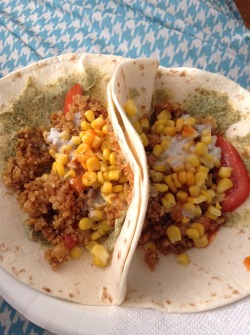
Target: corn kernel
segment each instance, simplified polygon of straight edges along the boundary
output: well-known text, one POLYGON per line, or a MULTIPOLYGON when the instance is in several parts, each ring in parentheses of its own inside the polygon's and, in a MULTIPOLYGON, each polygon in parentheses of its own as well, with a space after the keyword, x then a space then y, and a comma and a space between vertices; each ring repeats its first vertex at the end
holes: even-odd
POLYGON ((208 145, 212 143, 213 139, 212 140, 212 136, 202 136, 201 138, 201 142, 208 145))
POLYGON ((188 198, 188 202, 195 204, 199 204, 206 201, 206 197, 200 194, 201 195, 199 195, 196 197, 190 197, 188 198))
POLYGON ((91 124, 85 120, 83 121, 81 121, 81 128, 84 132, 85 131, 91 128, 91 124))
POLYGON ((166 184, 162 183, 161 184, 159 183, 154 183, 153 186, 159 191, 157 192, 163 193, 167 191, 168 190, 168 186, 166 184))
POLYGON ((140 134, 140 138, 144 147, 148 146, 149 142, 149 141, 145 133, 144 132, 140 134))
POLYGON ((166 170, 166 166, 162 164, 158 163, 157 163, 153 165, 153 169, 158 172, 165 172, 166 170))
POLYGON ((102 262, 98 257, 94 256, 93 259, 93 265, 97 266, 95 267, 103 268, 107 266, 107 263, 106 262, 102 262))
POLYGON ((113 151, 110 155, 109 160, 110 160, 110 164, 112 165, 116 165, 116 156, 114 152, 113 151))
POLYGON ((70 135, 69 131, 65 130, 61 132, 60 135, 61 139, 65 140, 69 140, 70 136, 70 135))
POLYGON ((198 157, 194 155, 191 155, 187 157, 186 160, 191 166, 196 168, 200 165, 200 161, 198 157))
POLYGON ((178 200, 183 202, 187 201, 188 197, 188 194, 186 192, 182 191, 178 191, 176 194, 177 201, 178 200))
POLYGON ((165 182, 168 186, 170 190, 174 193, 178 192, 177 191, 177 189, 172 179, 172 176, 170 175, 166 176, 165 175, 164 180, 165 182))
POLYGON ((200 193, 200 187, 197 185, 193 185, 189 187, 189 192, 192 197, 197 197, 200 193))
POLYGON ((170 120, 172 117, 170 111, 166 110, 164 110, 160 112, 157 117, 158 120, 170 120))
POLYGON ((57 163, 64 165, 66 165, 68 161, 68 157, 67 154, 57 153, 55 155, 55 159, 57 163))
POLYGON ((201 142, 198 142, 195 147, 195 152, 201 156, 203 156, 207 155, 208 151, 208 146, 205 144, 201 142))
POLYGON ((184 122, 183 118, 178 118, 176 121, 176 132, 181 132, 183 128, 183 124, 184 122))
POLYGON ((101 210, 91 210, 88 215, 88 217, 94 221, 98 221, 102 220, 104 216, 104 212, 101 210))
POLYGON ((151 170, 150 169, 149 174, 153 182, 158 183, 162 182, 164 178, 164 176, 162 172, 158 172, 153 170, 151 170))
POLYGON ((118 181, 121 176, 122 172, 121 170, 113 170, 115 171, 110 171, 108 174, 109 179, 114 181, 118 181))
POLYGON ((196 211, 196 206, 192 203, 185 203, 183 206, 183 210, 189 214, 190 215, 195 215, 196 211))
POLYGON ((111 152, 109 149, 104 149, 103 151, 103 155, 106 161, 109 161, 111 152))
POLYGON ((95 231, 91 234, 91 240, 94 241, 95 241, 101 238, 101 236, 98 232, 97 230, 95 231))
POLYGON ((182 185, 179 180, 178 177, 177 173, 175 173, 171 175, 173 183, 175 184, 176 188, 181 188, 182 186, 182 185))
POLYGON ((85 143, 81 143, 77 148, 75 151, 77 153, 86 153, 86 151, 90 150, 91 147, 90 144, 85 143))
POLYGON ((195 175, 195 184, 199 186, 202 186, 205 182, 208 175, 207 173, 202 171, 198 171, 195 175))
POLYGON ((105 125, 105 121, 102 116, 97 117, 99 118, 94 119, 91 123, 92 130, 93 129, 101 130, 104 125, 105 125))
POLYGON ((106 180, 103 184, 103 186, 101 188, 101 192, 107 195, 111 193, 113 188, 113 186, 111 182, 107 181, 106 180))
POLYGON ((206 128, 201 131, 201 135, 202 137, 207 136, 211 136, 211 129, 210 128, 206 128))
POLYGON ((211 204, 213 200, 213 198, 210 192, 207 191, 209 190, 201 190, 201 193, 204 197, 205 195, 206 201, 207 204, 211 204))
POLYGON ((99 171, 100 169, 100 163, 99 159, 95 156, 94 157, 90 157, 86 162, 87 170, 91 172, 95 171, 99 171))
POLYGON ((201 238, 193 240, 194 242, 195 247, 198 248, 203 248, 207 246, 208 244, 208 239, 206 235, 203 235, 201 238))
POLYGON ((92 186, 97 179, 97 174, 94 172, 88 171, 84 173, 82 177, 82 183, 86 186, 92 186))
POLYGON ((100 221, 100 225, 101 225, 103 230, 106 232, 110 231, 112 229, 110 225, 108 224, 107 220, 102 220, 100 221))
POLYGON ((71 145, 67 144, 63 145, 62 145, 59 151, 61 152, 59 153, 68 154, 73 150, 73 149, 71 145))
POLYGON ((102 131, 106 136, 109 132, 109 127, 106 123, 102 128, 102 131))
POLYGON ((133 124, 133 126, 137 133, 139 134, 143 133, 143 130, 139 121, 135 121, 133 124))
POLYGON ((86 118, 89 122, 91 122, 95 120, 94 112, 91 110, 87 110, 84 114, 86 118))
POLYGON ((181 184, 184 184, 182 185, 186 184, 187 178, 187 176, 186 171, 182 171, 178 172, 178 178, 181 184))
POLYGON ((48 179, 48 175, 49 174, 45 173, 40 177, 42 181, 46 181, 48 179))
POLYGON ((174 136, 176 135, 176 128, 173 126, 168 126, 164 128, 164 131, 165 135, 174 136))
POLYGON ((195 177, 193 172, 189 171, 187 171, 186 176, 186 183, 189 187, 190 186, 194 185, 195 181, 195 177))
POLYGON ((74 247, 70 250, 70 254, 69 252, 71 258, 74 259, 79 259, 82 253, 82 249, 80 247, 76 246, 74 247))
POLYGON ((187 138, 194 139, 194 138, 198 137, 199 134, 197 132, 194 128, 188 125, 184 125, 182 131, 182 136, 183 138, 187 138))
POLYGON ((163 141, 162 139, 161 146, 163 150, 163 151, 167 150, 170 144, 170 140, 168 139, 164 139, 163 141))
POLYGON ((186 231, 186 233, 189 238, 194 240, 200 238, 200 235, 198 230, 194 228, 188 228, 186 231))
POLYGON ((209 154, 208 154, 203 157, 201 157, 201 161, 204 166, 209 169, 210 169, 214 168, 215 160, 213 155, 209 154))
POLYGON ((113 201, 113 199, 115 195, 114 193, 111 193, 106 196, 104 197, 106 198, 104 198, 107 204, 112 205, 113 201))
POLYGON ((81 140, 83 143, 92 144, 94 140, 96 135, 88 131, 88 132, 85 133, 81 138, 81 140))
POLYGON ((171 210, 176 204, 175 198, 172 193, 167 193, 162 199, 161 197, 161 201, 164 207, 166 213, 170 212, 171 210))
POLYGON ((174 243, 178 241, 181 241, 181 233, 179 227, 172 225, 168 227, 167 226, 166 233, 168 237, 172 244, 173 243, 174 243))
POLYGON ((79 224, 78 224, 80 229, 82 230, 86 230, 91 229, 94 221, 91 219, 87 217, 82 218, 79 222, 79 224))
POLYGON ((99 146, 100 148, 102 141, 103 143, 103 138, 99 137, 100 136, 95 136, 94 140, 91 145, 93 149, 99 149, 99 146))
POLYGON ((163 150, 161 145, 157 144, 156 144, 153 149, 153 154, 157 157, 158 157, 162 154, 163 150))
POLYGON ((64 176, 65 172, 64 164, 63 166, 61 163, 55 162, 52 165, 52 171, 58 172, 56 173, 60 176, 64 176))
POLYGON ((177 263, 182 265, 187 266, 190 262, 189 256, 187 254, 183 253, 180 254, 176 256, 177 263))
POLYGON ((218 173, 218 175, 222 178, 229 178, 231 177, 232 171, 233 169, 229 167, 220 167, 220 169, 218 173))
POLYGON ((216 189, 218 193, 223 193, 227 191, 233 187, 233 183, 231 179, 227 178, 222 178, 219 182, 216 189))
POLYGON ((80 145, 81 141, 81 140, 80 136, 72 136, 71 139, 71 143, 76 146, 80 145))
POLYGON ((121 185, 116 185, 114 186, 113 187, 112 192, 114 193, 118 193, 122 191, 123 191, 123 186, 121 185))
POLYGON ((97 243, 98 242, 92 241, 91 241, 87 243, 85 247, 87 247, 85 248, 91 252, 93 248, 97 243))
POLYGON ((191 226, 191 228, 196 229, 199 233, 199 237, 202 237, 204 234, 204 226, 200 223, 196 222, 198 223, 193 223, 191 226))
POLYGON ((128 117, 132 117, 136 115, 137 111, 137 109, 135 103, 132 99, 128 99, 130 100, 127 100, 126 105, 125 103, 124 109, 128 117))
POLYGON ((164 135, 164 127, 165 129, 164 125, 161 125, 157 126, 156 130, 155 130, 157 134, 162 135, 164 135))
POLYGON ((98 233, 102 236, 104 236, 107 232, 101 227, 103 226, 99 224, 97 230, 98 233))
POLYGON ((95 244, 97 245, 94 245, 91 251, 92 255, 94 256, 104 264, 106 265, 109 257, 109 255, 107 250, 103 245, 99 244, 95 244))

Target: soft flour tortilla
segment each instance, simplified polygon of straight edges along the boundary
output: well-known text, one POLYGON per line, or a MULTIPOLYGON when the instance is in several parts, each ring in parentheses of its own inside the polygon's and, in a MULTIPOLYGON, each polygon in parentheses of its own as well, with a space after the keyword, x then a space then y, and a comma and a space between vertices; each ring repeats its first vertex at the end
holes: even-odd
MULTIPOLYGON (((241 207, 237 209, 232 217, 231 228, 225 227, 221 228, 213 242, 206 249, 192 249, 187 252, 191 260, 190 264, 186 267, 177 264, 175 255, 162 256, 154 272, 150 271, 144 261, 144 252, 139 247, 134 254, 128 277, 128 290, 124 305, 128 306, 153 308, 166 312, 191 312, 207 310, 230 303, 250 294, 250 273, 243 264, 245 257, 250 256, 250 203, 249 198, 241 207)), ((141 168, 144 186, 148 179, 148 173, 144 149, 138 135, 132 126, 124 111, 124 105, 128 99, 133 99, 138 107, 138 113, 133 117, 133 121, 150 112, 153 97, 160 99, 181 103, 183 106, 206 110, 207 105, 213 102, 212 109, 217 108, 217 113, 224 112, 220 115, 222 127, 230 118, 241 119, 227 129, 226 136, 245 136, 250 130, 250 93, 223 76, 202 71, 197 69, 183 68, 169 69, 157 66, 154 60, 143 59, 134 61, 129 61, 118 66, 109 88, 112 92, 112 99, 117 111, 119 121, 126 130, 129 144, 141 168), (204 98, 202 94, 206 95, 211 98, 204 98)), ((147 199, 142 196, 141 211, 137 231, 139 233, 142 227, 147 207, 147 199)), ((249 145, 246 150, 250 151, 249 145)))
MULTIPOLYGON (((132 201, 130 205, 120 234, 116 241, 111 262, 107 268, 101 269, 93 266, 91 257, 87 251, 79 260, 72 260, 63 264, 55 273, 43 258, 44 248, 39 243, 28 240, 23 223, 25 216, 19 207, 14 195, 7 190, 1 182, 0 187, 0 266, 19 280, 33 288, 53 296, 89 305, 104 305, 119 304, 123 301, 126 291, 126 274, 131 258, 131 252, 130 248, 132 243, 137 219, 139 215, 141 172, 127 144, 121 128, 118 123, 115 115, 111 109, 109 116, 122 151, 134 173, 134 188, 132 201)), ((71 85, 77 81, 81 83, 84 90, 88 90, 90 94, 95 96, 106 105, 107 101, 107 85, 117 65, 125 60, 119 57, 85 54, 69 54, 58 57, 50 58, 17 71, 0 80, 0 131, 2 143, 7 144, 9 138, 24 124, 46 122, 48 116, 43 114, 43 109, 35 109, 28 115, 24 113, 18 120, 11 107, 19 98, 25 89, 25 94, 30 94, 31 100, 30 104, 41 102, 49 104, 54 95, 58 100, 63 90, 67 91, 71 85), (42 94, 37 96, 32 90, 33 85, 42 94), (5 120, 10 129, 6 131, 3 125, 5 120), (8 125, 8 119, 19 121, 8 125)), ((1 149, 1 170, 3 166, 4 145, 1 149)), ((19 109, 23 107, 19 105, 19 109)))

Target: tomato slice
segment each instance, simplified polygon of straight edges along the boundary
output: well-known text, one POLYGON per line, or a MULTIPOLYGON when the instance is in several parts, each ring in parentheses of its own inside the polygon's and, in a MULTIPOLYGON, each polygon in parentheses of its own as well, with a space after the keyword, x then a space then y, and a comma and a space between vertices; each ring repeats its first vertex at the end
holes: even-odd
POLYGON ((234 146, 224 138, 218 135, 217 138, 216 145, 221 148, 221 152, 222 156, 221 161, 221 165, 233 168, 231 177, 233 182, 233 187, 227 192, 225 197, 221 204, 224 211, 229 212, 234 211, 238 207, 246 200, 249 195, 250 191, 250 181, 249 177, 248 172, 238 152, 234 146))
POLYGON ((64 113, 66 114, 69 110, 69 105, 72 105, 73 103, 73 97, 78 94, 81 95, 83 94, 82 91, 81 85, 79 84, 75 84, 75 85, 71 87, 71 88, 68 92, 66 96, 64 108, 64 113))
POLYGON ((64 243, 66 247, 70 250, 71 249, 76 245, 76 241, 73 240, 70 234, 66 234, 64 238, 64 243))
POLYGON ((86 187, 82 182, 82 176, 79 175, 75 177, 70 179, 69 182, 74 191, 78 192, 79 193, 85 189, 86 187))

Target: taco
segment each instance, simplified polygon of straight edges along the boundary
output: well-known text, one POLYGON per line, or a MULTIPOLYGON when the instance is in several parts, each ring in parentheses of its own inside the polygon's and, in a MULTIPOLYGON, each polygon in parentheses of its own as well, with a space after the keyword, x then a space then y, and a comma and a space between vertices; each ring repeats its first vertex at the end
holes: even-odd
POLYGON ((81 55, 69 54, 39 62, 11 74, 0 80, 1 164, 2 181, 1 185, 0 264, 2 268, 29 286, 50 295, 88 305, 119 304, 123 301, 126 291, 126 274, 134 247, 133 238, 139 213, 141 179, 139 167, 130 150, 114 113, 107 108, 107 85, 118 63, 125 60, 118 57, 85 54, 81 55))
POLYGON ((247 266, 250 254, 249 198, 250 184, 247 168, 249 164, 250 94, 233 82, 219 75, 195 69, 183 68, 170 69, 158 67, 155 60, 142 59, 123 63, 118 66, 109 87, 112 93, 113 104, 127 135, 129 145, 141 168, 144 183, 148 183, 149 201, 142 196, 141 209, 144 213, 144 219, 139 220, 140 234, 138 247, 134 255, 128 277, 128 291, 125 302, 126 306, 149 307, 168 312, 188 312, 205 310, 220 306, 244 297, 250 293, 250 273, 247 266))

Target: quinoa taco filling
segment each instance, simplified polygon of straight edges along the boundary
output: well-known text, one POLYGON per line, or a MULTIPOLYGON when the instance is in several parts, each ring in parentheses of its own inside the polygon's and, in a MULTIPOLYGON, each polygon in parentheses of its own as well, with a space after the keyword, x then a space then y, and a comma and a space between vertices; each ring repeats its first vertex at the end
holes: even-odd
POLYGON ((116 239, 118 235, 129 204, 131 200, 133 184, 133 172, 121 151, 109 120, 107 110, 95 99, 82 92, 81 86, 77 84, 72 87, 65 98, 65 109, 53 112, 50 117, 50 125, 34 129, 26 127, 21 129, 16 135, 15 154, 8 159, 6 168, 3 173, 4 184, 10 189, 16 192, 18 202, 23 210, 27 213, 26 225, 30 239, 38 240, 46 246, 44 257, 54 269, 71 258, 79 258, 85 248, 93 255, 93 264, 104 268, 108 263, 116 239))
POLYGON ((159 253, 166 255, 170 253, 177 253, 177 262, 184 265, 189 265, 189 257, 185 252, 191 248, 203 248, 209 245, 221 225, 225 224, 227 220, 227 212, 231 212, 247 199, 250 191, 250 185, 248 173, 236 149, 223 137, 215 119, 209 115, 203 118, 191 116, 184 111, 180 105, 162 102, 153 107, 153 113, 151 117, 144 115, 138 121, 137 108, 133 100, 128 100, 124 108, 126 113, 140 137, 146 152, 150 184, 150 196, 146 216, 139 243, 145 250, 144 255, 145 261, 152 271, 160 260, 159 253))

